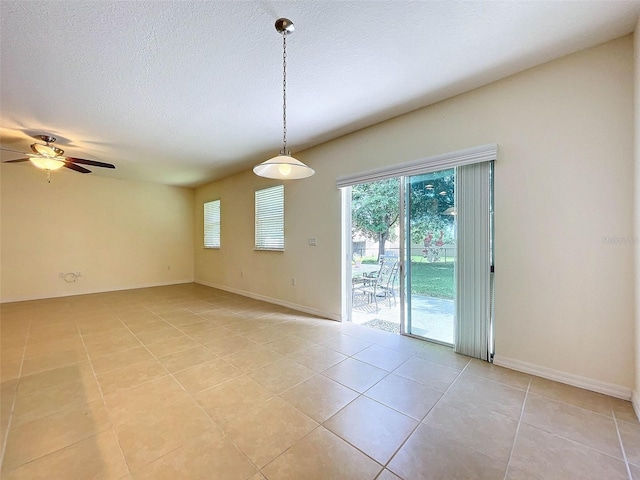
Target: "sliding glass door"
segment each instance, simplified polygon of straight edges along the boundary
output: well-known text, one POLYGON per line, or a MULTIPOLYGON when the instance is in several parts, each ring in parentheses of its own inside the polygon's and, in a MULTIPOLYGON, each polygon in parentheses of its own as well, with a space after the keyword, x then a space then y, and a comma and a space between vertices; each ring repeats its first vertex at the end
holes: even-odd
POLYGON ((493 188, 493 166, 497 153, 496 145, 486 145, 385 168, 338 178, 337 186, 343 189, 343 215, 346 220, 343 229, 343 243, 346 256, 343 287, 347 318, 354 319, 350 306, 359 302, 360 308, 370 310, 377 321, 376 325, 390 325, 393 332, 399 319, 399 333, 410 335, 453 346, 456 352, 487 360, 491 359, 493 352, 493 188), (374 254, 366 254, 368 241, 374 238, 379 240, 374 254))
POLYGON ((425 338, 429 340, 450 345, 454 345, 454 338, 456 286, 455 277, 456 249, 456 208, 455 201, 456 181, 455 168, 428 173, 404 177, 404 208, 405 246, 404 262, 406 275, 404 285, 406 311, 404 317, 404 333, 425 338))

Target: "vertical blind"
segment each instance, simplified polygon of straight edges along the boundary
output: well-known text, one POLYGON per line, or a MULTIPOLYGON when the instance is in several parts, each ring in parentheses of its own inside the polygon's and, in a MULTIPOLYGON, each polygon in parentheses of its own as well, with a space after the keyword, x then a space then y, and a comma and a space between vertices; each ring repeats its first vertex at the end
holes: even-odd
POLYGON ((284 251, 284 185, 276 186, 256 191, 255 194, 255 250, 273 250, 284 251))
POLYGON ((204 248, 220 248, 221 243, 220 238, 220 199, 204 203, 204 248))
POLYGON ((490 322, 491 318, 491 251, 490 194, 491 188, 490 175, 493 162, 484 162, 458 167, 456 173, 457 236, 456 291, 457 298, 456 307, 455 352, 488 360, 491 348, 490 322))

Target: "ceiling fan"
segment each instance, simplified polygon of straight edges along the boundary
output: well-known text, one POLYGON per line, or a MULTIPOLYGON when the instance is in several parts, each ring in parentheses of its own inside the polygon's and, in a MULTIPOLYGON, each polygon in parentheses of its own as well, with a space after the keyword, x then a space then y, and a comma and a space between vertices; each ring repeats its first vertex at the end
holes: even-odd
POLYGON ((39 135, 34 138, 42 140, 46 144, 38 143, 31 144, 31 149, 35 154, 24 153, 19 151, 2 148, 0 150, 23 154, 28 157, 2 162, 5 163, 16 163, 29 161, 35 166, 48 172, 59 169, 63 167, 82 173, 90 173, 92 171, 80 165, 86 165, 105 168, 116 169, 113 164, 84 159, 64 156, 65 151, 51 144, 57 141, 55 137, 48 135, 39 135))

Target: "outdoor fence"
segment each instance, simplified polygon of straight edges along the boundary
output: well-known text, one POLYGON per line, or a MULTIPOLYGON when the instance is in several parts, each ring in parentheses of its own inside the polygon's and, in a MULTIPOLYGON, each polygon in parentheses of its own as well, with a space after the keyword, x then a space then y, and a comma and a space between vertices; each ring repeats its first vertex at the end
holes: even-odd
MULTIPOLYGON (((428 262, 432 263, 437 262, 452 263, 455 258, 455 246, 451 245, 434 246, 426 247, 418 245, 412 245, 411 252, 412 262, 428 262)), ((369 247, 368 248, 358 242, 354 242, 353 247, 353 254, 354 258, 360 258, 366 261, 373 259, 377 259, 379 251, 377 246, 369 247)), ((399 248, 395 247, 385 248, 384 255, 388 257, 399 257, 399 248)))

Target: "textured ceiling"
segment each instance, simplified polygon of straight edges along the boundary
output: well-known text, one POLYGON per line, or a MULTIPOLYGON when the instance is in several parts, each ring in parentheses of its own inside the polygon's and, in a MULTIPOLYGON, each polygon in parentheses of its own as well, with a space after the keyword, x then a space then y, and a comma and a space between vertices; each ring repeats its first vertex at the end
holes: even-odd
MULTIPOLYGON (((251 167, 278 152, 282 136, 281 111, 281 38, 272 26, 279 16, 293 19, 297 32, 288 39, 288 140, 294 153, 327 140, 435 102, 545 62, 632 32, 640 12, 640 1, 541 2, 359 1, 15 1, 1 0, 0 7, 0 138, 3 147, 26 151, 34 134, 53 134, 67 155, 115 163, 116 171, 94 168, 94 174, 175 185, 195 186, 251 167)), ((2 161, 16 158, 15 154, 2 153, 2 161)), ((29 168, 28 164, 15 164, 11 168, 29 168)))

